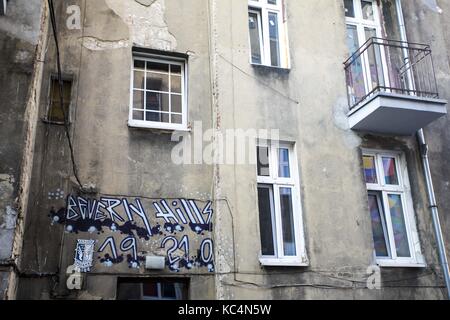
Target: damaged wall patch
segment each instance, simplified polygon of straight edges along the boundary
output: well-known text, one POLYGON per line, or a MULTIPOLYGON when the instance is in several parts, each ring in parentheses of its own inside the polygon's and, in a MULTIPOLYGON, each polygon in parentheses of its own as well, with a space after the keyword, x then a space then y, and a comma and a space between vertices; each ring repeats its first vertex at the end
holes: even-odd
POLYGON ((165 51, 175 51, 177 44, 175 37, 170 32, 164 17, 165 11, 165 5, 164 0, 138 0, 125 2, 122 0, 104 0, 108 7, 115 13, 129 26, 130 38, 130 42, 137 45, 165 51))

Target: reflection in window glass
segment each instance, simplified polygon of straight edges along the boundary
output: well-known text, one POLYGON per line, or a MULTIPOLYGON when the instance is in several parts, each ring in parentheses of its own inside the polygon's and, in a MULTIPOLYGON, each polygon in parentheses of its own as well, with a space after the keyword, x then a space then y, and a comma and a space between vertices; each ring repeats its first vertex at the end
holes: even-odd
POLYGON ((384 217, 384 213, 382 212, 381 199, 381 194, 372 194, 374 193, 368 195, 369 203, 369 209, 371 218, 373 235, 374 245, 377 257, 388 257, 389 255, 388 248, 389 246, 386 233, 387 231, 384 217))
POLYGON ((271 64, 273 66, 279 66, 280 64, 279 43, 278 20, 278 15, 275 13, 269 13, 269 28, 270 42, 271 64))
POLYGON ((136 89, 140 89, 144 90, 145 88, 145 72, 143 71, 139 71, 135 70, 134 73, 134 82, 133 80, 134 88, 136 89))
POLYGON ((366 183, 375 184, 377 184, 377 175, 375 161, 375 157, 373 156, 363 156, 363 162, 364 174, 366 183))
POLYGON ((295 240, 294 225, 293 213, 292 192, 292 188, 279 188, 280 196, 281 211, 282 225, 283 240, 284 254, 286 256, 296 256, 295 240))
POLYGON ((279 151, 279 177, 284 178, 290 178, 290 173, 289 154, 289 150, 284 148, 280 148, 279 151))
POLYGON ((167 92, 169 91, 169 78, 168 74, 164 74, 158 73, 148 72, 146 76, 147 82, 146 86, 147 85, 146 89, 149 90, 167 92))
POLYGON ((373 5, 372 1, 362 1, 362 7, 363 19, 368 20, 374 21, 374 16, 373 5))
POLYGON ((397 194, 389 194, 388 196, 389 206, 390 212, 395 243, 396 247, 397 257, 411 257, 410 253, 405 221, 401 196, 397 194))
POLYGON ((344 0, 345 14, 346 17, 355 17, 355 12, 353 2, 353 0, 344 0))
POLYGON ((269 154, 269 148, 267 147, 257 147, 257 158, 258 176, 270 176, 269 154))
POLYGON ((399 183, 397 174, 395 158, 385 157, 382 158, 384 173, 385 179, 385 183, 389 185, 398 185, 399 183))
MULTIPOLYGON (((354 103, 364 97, 366 93, 365 80, 363 68, 363 56, 359 55, 354 57, 354 61, 351 66, 350 72, 346 73, 348 77, 347 82, 352 85, 349 87, 350 93, 349 91, 351 102, 354 103)), ((347 29, 347 46, 349 50, 349 54, 352 55, 356 53, 359 48, 359 44, 357 26, 348 24, 346 27, 347 29)))
POLYGON ((274 256, 275 254, 273 234, 273 224, 272 220, 273 214, 273 191, 271 187, 262 185, 258 187, 259 220, 260 222, 260 232, 262 252, 262 256, 274 256))
POLYGON ((259 64, 263 63, 262 62, 261 51, 261 41, 260 18, 260 14, 255 12, 249 12, 249 23, 250 37, 251 57, 252 63, 259 64))

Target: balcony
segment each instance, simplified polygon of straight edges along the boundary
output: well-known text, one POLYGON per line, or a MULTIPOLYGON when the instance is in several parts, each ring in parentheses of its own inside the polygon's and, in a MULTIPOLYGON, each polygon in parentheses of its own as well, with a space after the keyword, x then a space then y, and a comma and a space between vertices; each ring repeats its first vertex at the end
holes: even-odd
POLYGON ((406 136, 411 135, 447 113, 446 101, 439 98, 430 47, 426 45, 378 38, 370 38, 344 63, 345 67, 349 105, 350 109, 348 116, 351 130, 381 134, 406 136))

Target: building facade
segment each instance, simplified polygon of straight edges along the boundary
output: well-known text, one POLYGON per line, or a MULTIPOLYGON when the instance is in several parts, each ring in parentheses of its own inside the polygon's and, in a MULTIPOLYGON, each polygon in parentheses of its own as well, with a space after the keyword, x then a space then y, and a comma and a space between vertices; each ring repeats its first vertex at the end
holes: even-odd
POLYGON ((161 0, 100 0, 42 1, 9 0, 0 18, 2 80, 0 191, 1 275, 3 296, 9 299, 447 299, 443 262, 449 246, 450 133, 446 105, 450 97, 449 24, 450 5, 446 1, 344 0, 302 1, 278 0, 189 1, 161 0), (438 207, 430 197, 430 180, 426 173, 428 158, 438 207), (438 251, 440 233, 447 251, 438 251))

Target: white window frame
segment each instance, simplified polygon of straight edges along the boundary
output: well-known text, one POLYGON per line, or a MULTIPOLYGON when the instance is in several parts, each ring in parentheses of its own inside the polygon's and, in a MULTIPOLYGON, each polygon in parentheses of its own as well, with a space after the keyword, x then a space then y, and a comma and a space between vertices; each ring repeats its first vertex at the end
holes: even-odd
MULTIPOLYGON (((133 58, 131 64, 130 94, 129 116, 128 125, 131 127, 143 128, 179 131, 188 131, 188 103, 187 99, 188 87, 187 77, 188 71, 188 67, 187 60, 182 58, 171 57, 156 55, 150 55, 133 53, 133 58), (181 66, 181 77, 182 123, 180 124, 167 123, 154 121, 139 120, 133 119, 133 111, 137 109, 133 108, 134 80, 134 70, 135 72, 134 64, 135 60, 147 61, 165 64, 169 64, 181 66)), ((170 78, 169 76, 169 89, 170 87, 170 78)), ((146 92, 145 87, 142 91, 146 92)), ((143 97, 147 97, 145 93, 143 97)), ((147 72, 147 68, 145 68, 146 72, 147 72)))
MULTIPOLYGON (((275 253, 274 256, 265 256, 260 253, 259 262, 264 266, 308 266, 309 262, 307 257, 305 243, 301 202, 299 173, 297 163, 298 159, 294 143, 281 143, 269 141, 257 141, 257 147, 269 147, 269 165, 270 177, 259 176, 257 171, 257 189, 267 185, 271 186, 272 193, 271 206, 274 249, 275 253), (283 238, 281 220, 281 210, 279 192, 279 188, 291 188, 292 192, 292 201, 294 229, 296 256, 284 256, 283 245, 283 238), (283 178, 278 176, 278 148, 284 148, 289 149, 290 178, 283 178)), ((259 220, 259 209, 258 211, 258 222, 259 220)))
POLYGON ((406 158, 403 152, 397 151, 366 149, 362 149, 362 156, 373 156, 375 160, 377 176, 377 184, 371 183, 366 183, 367 190, 368 194, 377 192, 382 194, 381 205, 384 215, 382 218, 386 222, 387 234, 389 241, 389 247, 390 257, 377 257, 374 248, 373 253, 377 263, 381 267, 426 267, 425 259, 421 251, 421 249, 413 203, 410 184, 408 174, 406 158), (397 194, 401 196, 405 223, 411 257, 397 257, 397 255, 388 201, 388 194, 397 194), (390 185, 386 184, 384 174, 382 160, 383 157, 389 157, 395 159, 397 173, 399 185, 390 185))
MULTIPOLYGON (((290 68, 290 59, 288 45, 288 35, 284 0, 278 0, 276 5, 268 3, 268 0, 261 0, 257 1, 253 0, 248 0, 248 12, 258 13, 258 23, 260 23, 260 35, 261 65, 270 66, 270 67, 288 69, 290 68), (271 60, 270 44, 269 25, 269 19, 268 17, 269 13, 276 13, 278 20, 279 56, 279 66, 272 65, 271 60)), ((251 55, 251 48, 250 35, 249 38, 249 58, 250 64, 259 65, 259 64, 253 62, 251 55)))

